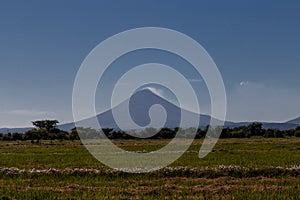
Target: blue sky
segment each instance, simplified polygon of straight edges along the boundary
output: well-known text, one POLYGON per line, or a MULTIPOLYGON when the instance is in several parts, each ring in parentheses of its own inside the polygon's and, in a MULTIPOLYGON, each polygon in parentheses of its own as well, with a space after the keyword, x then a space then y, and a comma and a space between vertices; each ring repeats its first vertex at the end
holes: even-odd
MULTIPOLYGON (((152 26, 170 28, 184 33, 199 42, 209 53, 217 65, 223 77, 228 98, 228 119, 236 121, 283 121, 300 116, 300 78, 300 28, 299 24, 300 14, 299 10, 300 6, 300 1, 260 1, 256 0, 246 1, 174 1, 34 1, 11 1, 5 0, 0 2, 0 127, 17 127, 28 126, 33 119, 55 118, 62 122, 72 121, 72 89, 76 74, 83 60, 94 47, 102 41, 115 34, 132 28, 152 26)), ((206 96, 200 92, 202 87, 201 82, 194 82, 195 87, 199 89, 199 96, 206 96)), ((203 110, 209 112, 207 101, 203 101, 203 110)))

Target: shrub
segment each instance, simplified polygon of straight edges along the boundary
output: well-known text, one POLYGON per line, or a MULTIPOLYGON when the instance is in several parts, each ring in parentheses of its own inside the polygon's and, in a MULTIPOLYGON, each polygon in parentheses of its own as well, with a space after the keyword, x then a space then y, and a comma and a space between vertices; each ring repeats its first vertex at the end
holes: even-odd
POLYGON ((295 137, 300 137, 300 130, 296 130, 295 133, 295 137))

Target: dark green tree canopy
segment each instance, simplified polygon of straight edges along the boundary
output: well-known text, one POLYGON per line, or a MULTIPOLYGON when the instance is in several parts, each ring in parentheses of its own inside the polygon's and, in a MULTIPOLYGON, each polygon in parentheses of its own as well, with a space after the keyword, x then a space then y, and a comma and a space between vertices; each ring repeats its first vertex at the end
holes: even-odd
POLYGON ((54 130, 59 122, 60 121, 54 120, 38 120, 36 121, 32 121, 32 124, 36 127, 40 129, 46 129, 48 131, 54 130))

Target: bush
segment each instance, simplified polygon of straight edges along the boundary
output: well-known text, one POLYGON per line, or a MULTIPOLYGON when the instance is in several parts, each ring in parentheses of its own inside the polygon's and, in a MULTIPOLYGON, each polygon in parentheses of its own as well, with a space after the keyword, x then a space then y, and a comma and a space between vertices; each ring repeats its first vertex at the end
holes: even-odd
POLYGON ((296 130, 295 133, 295 137, 300 137, 300 130, 296 130))

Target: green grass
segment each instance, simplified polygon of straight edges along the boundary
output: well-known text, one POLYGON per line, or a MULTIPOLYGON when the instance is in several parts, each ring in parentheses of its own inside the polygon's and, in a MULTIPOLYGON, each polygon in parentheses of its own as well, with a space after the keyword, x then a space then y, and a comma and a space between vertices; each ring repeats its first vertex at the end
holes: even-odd
MULTIPOLYGON (((222 165, 236 165, 253 169, 255 171, 232 173, 222 173, 211 171, 190 174, 179 170, 166 174, 164 170, 145 174, 107 173, 96 174, 90 173, 74 173, 32 174, 28 173, 22 174, 0 174, 0 199, 300 199, 300 175, 276 171, 274 167, 280 166, 285 168, 300 164, 300 138, 269 139, 265 138, 253 138, 251 139, 220 139, 213 152, 203 159, 198 159, 198 153, 203 140, 196 140, 187 152, 179 159, 170 166, 172 167, 183 166, 200 168, 205 167, 212 168, 222 165)), ((78 142, 42 141, 41 145, 28 142, 0 142, 0 168, 16 167, 20 169, 42 169, 55 168, 60 169, 82 167, 101 169, 109 169, 98 161, 78 142)), ((160 148, 169 142, 168 140, 117 140, 113 142, 124 149, 131 151, 152 151, 160 148)))
MULTIPOLYGON (((203 159, 198 159, 198 154, 202 140, 196 140, 190 148, 188 152, 170 166, 183 166, 196 167, 207 166, 212 167, 220 165, 236 165, 248 167, 274 167, 278 166, 287 167, 300 164, 300 139, 296 138, 280 139, 274 139, 259 138, 255 139, 221 139, 215 147, 212 153, 203 159)), ((36 145, 29 142, 0 142, 0 168, 9 167, 15 167, 28 169, 35 168, 39 169, 52 168, 83 167, 88 167, 92 168, 103 167, 103 165, 98 161, 78 142, 53 142, 52 144, 48 141, 42 141, 42 144, 36 145)), ((117 140, 115 143, 125 149, 131 151, 151 151, 160 148, 166 144, 169 140, 127 140, 117 140)))

